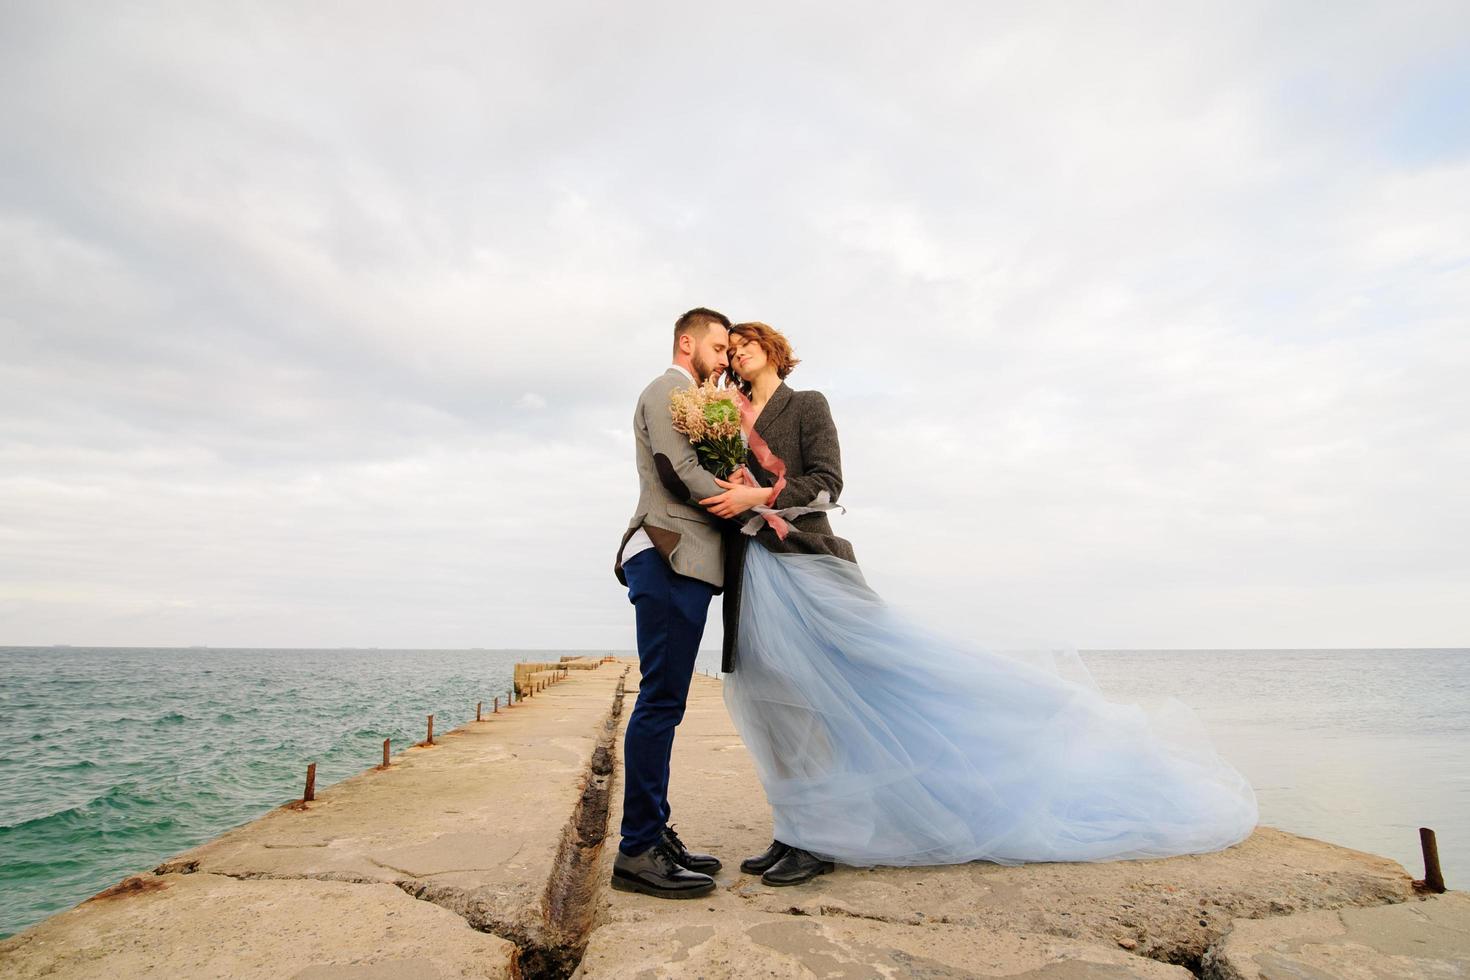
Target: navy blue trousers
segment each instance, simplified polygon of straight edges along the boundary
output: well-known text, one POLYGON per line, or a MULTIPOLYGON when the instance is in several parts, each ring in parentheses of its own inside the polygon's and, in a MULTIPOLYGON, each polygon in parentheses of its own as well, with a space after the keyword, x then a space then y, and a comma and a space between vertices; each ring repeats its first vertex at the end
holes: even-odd
POLYGON ((626 727, 624 743, 624 798, 620 850, 634 856, 657 841, 671 813, 667 799, 671 753, 677 724, 683 719, 696 656, 715 588, 702 581, 674 573, 663 557, 651 547, 631 557, 622 566, 634 607, 641 678, 637 700, 626 727))

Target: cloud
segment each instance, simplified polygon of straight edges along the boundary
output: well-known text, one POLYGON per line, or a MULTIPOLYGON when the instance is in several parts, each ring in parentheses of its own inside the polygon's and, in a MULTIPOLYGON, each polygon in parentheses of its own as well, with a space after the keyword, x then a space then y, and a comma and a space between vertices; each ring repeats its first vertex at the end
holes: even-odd
POLYGON ((1412 19, 1376 5, 1151 7, 973 6, 703 9, 671 4, 507 10, 472 5, 212 8, 160 3, 85 12, 64 5, 8 7, 0 20, 0 502, 0 642, 631 647, 631 618, 609 566, 636 492, 628 427, 634 396, 665 361, 674 316, 702 304, 786 329, 804 361, 792 383, 827 391, 843 437, 848 515, 838 519, 879 591, 938 627, 979 637, 1026 631, 1089 646, 1415 645, 1466 642, 1466 484, 1470 283, 1470 126, 1457 104, 1470 37, 1463 4, 1423 4, 1412 19))

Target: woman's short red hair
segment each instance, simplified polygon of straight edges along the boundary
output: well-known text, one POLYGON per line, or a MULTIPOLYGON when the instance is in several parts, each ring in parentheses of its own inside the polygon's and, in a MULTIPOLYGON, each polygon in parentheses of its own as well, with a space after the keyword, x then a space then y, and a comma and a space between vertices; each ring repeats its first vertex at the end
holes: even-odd
POLYGON ((801 361, 794 356, 790 343, 783 334, 765 323, 754 321, 735 324, 728 329, 732 338, 737 335, 757 343, 774 366, 778 377, 784 380, 801 361))

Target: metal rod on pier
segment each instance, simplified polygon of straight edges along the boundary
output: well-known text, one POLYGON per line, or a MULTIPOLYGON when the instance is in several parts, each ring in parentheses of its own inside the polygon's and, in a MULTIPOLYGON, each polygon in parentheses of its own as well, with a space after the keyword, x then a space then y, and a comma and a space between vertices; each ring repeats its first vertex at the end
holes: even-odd
POLYGON ((493 702, 493 709, 492 713, 498 713, 499 709, 499 699, 497 695, 493 702))
POLYGON ((428 728, 426 742, 425 744, 431 745, 434 744, 433 735, 433 724, 434 716, 430 714, 427 721, 428 728))
POLYGON ((478 702, 476 712, 476 721, 478 722, 482 720, 482 710, 483 702, 478 702))
POLYGON ((1425 867, 1425 876, 1424 883, 1427 891, 1438 894, 1444 893, 1446 889, 1440 865, 1435 832, 1429 828, 1420 828, 1419 832, 1425 867))
POLYGON ((385 738, 383 742, 383 764, 384 769, 390 765, 389 759, 390 757, 390 739, 385 738))
POLYGON ((310 802, 314 800, 314 794, 316 770, 316 763, 310 763, 307 768, 306 779, 303 802, 310 802))

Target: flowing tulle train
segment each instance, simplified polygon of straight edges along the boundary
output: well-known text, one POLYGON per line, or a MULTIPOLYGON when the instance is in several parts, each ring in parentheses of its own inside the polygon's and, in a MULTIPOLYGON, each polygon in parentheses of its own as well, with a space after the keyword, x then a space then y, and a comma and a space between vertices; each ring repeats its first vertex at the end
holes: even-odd
POLYGON ((1211 852, 1246 838, 1258 820, 1254 793, 1244 778, 1217 755, 1198 720, 1175 700, 1153 711, 1104 699, 1076 660, 1068 671, 1048 654, 1009 654, 965 647, 903 620, 867 586, 857 565, 825 555, 772 553, 753 540, 745 560, 737 668, 724 679, 725 702, 754 760, 772 809, 776 839, 848 865, 930 865, 985 860, 1006 864, 1040 861, 1097 861, 1211 852))

